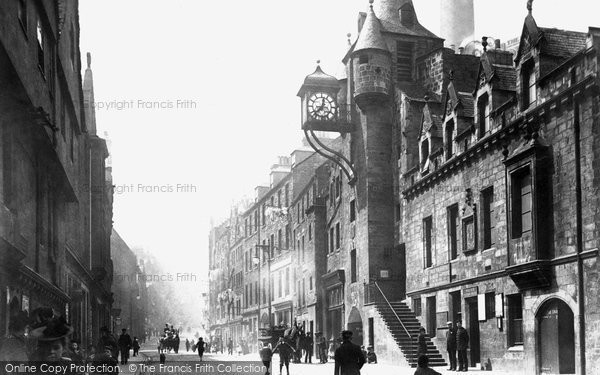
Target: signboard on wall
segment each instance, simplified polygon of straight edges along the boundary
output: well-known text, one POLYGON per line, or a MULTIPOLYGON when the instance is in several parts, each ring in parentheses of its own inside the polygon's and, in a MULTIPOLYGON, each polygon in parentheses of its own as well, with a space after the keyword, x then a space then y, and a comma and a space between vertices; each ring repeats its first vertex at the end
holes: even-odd
POLYGON ((504 306, 503 293, 501 293, 495 295, 495 316, 498 317, 503 317, 504 306))
POLYGON ((477 296, 478 308, 478 320, 481 321, 485 321, 486 319, 485 297, 485 294, 480 294, 477 296))

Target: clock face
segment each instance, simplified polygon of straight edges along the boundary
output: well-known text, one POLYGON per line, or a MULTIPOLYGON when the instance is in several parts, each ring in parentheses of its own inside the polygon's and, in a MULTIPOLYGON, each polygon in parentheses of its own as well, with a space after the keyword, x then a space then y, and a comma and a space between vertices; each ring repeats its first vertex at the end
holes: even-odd
POLYGON ((331 120, 335 117, 336 111, 336 104, 334 98, 330 95, 326 93, 319 92, 311 95, 308 101, 308 109, 310 116, 314 119, 322 121, 331 120))

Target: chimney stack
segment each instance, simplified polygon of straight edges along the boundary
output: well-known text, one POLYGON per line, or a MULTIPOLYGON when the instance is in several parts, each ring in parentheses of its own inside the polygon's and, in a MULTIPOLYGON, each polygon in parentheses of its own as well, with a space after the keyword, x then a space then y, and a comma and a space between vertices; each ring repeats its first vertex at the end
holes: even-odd
POLYGON ((445 39, 445 45, 449 46, 453 45, 460 46, 463 41, 469 38, 473 41, 474 35, 474 0, 441 0, 441 37, 445 39))

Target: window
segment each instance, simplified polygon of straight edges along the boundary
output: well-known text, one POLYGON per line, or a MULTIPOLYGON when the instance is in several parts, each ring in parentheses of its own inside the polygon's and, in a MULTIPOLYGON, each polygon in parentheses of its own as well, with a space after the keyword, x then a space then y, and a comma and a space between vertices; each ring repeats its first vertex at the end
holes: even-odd
POLYGON ((448 228, 448 244, 449 250, 450 260, 454 260, 458 257, 459 239, 458 232, 459 234, 459 215, 458 204, 455 204, 447 208, 448 228))
POLYGON ((356 211, 355 204, 355 200, 351 200, 350 203, 350 222, 354 222, 356 218, 356 211))
POLYGON ((280 228, 278 231, 278 236, 277 234, 278 240, 277 244, 278 250, 278 254, 280 254, 282 250, 283 242, 283 238, 282 231, 280 228))
POLYGON ((532 228, 532 203, 531 176, 529 166, 513 173, 511 177, 512 179, 512 208, 511 212, 512 238, 520 238, 524 234, 530 232, 532 228))
POLYGON ((302 306, 306 306, 306 289, 305 280, 303 277, 302 282, 302 306))
POLYGON ((359 57, 359 64, 367 64, 369 63, 369 59, 368 55, 364 54, 361 54, 359 57))
POLYGON ((495 241, 493 231, 494 233, 494 222, 493 191, 493 187, 489 187, 481 192, 482 210, 482 224, 483 248, 486 249, 493 247, 495 241))
POLYGON ((38 45, 37 43, 38 57, 38 66, 42 73, 43 74, 45 75, 45 69, 44 46, 44 31, 41 20, 38 15, 37 22, 37 39, 38 45))
POLYGON ((416 316, 420 316, 422 315, 422 311, 421 298, 413 298, 413 311, 416 316))
POLYGON ((336 247, 334 248, 339 249, 340 247, 340 223, 336 223, 335 230, 335 238, 336 242, 335 243, 336 247))
POLYGON ((27 36, 28 23, 27 20, 27 4, 26 0, 19 0, 18 17, 21 26, 26 36, 27 36))
POLYGON ((453 156, 454 152, 454 146, 453 148, 454 142, 454 121, 452 120, 446 123, 445 135, 446 145, 445 143, 446 155, 446 160, 448 160, 453 156))
POLYGON ((312 223, 309 223, 308 230, 308 236, 310 242, 312 239, 312 223))
POLYGON ((485 293, 485 308, 486 314, 485 312, 486 320, 487 320, 491 319, 495 317, 495 292, 485 293))
POLYGON ((300 212, 301 208, 300 207, 300 203, 297 203, 296 209, 297 211, 297 223, 300 223, 300 216, 301 216, 300 212))
POLYGON ((258 285, 258 281, 256 281, 255 284, 255 303, 258 304, 260 303, 260 291, 258 285))
POLYGON ((335 179, 335 197, 337 200, 340 196, 341 192, 341 178, 338 176, 336 176, 335 179))
POLYGON ((289 268, 286 268, 285 285, 285 294, 286 296, 290 294, 290 275, 289 268))
POLYGON ((290 228, 289 224, 286 224, 285 231, 285 249, 289 249, 290 245, 290 228))
POLYGON ((514 295, 507 295, 508 313, 508 336, 509 346, 523 345, 523 328, 522 305, 522 298, 520 294, 514 295))
POLYGON ((329 251, 331 254, 334 250, 334 228, 330 228, 329 237, 329 251))
POLYGON ((265 226, 266 224, 266 204, 263 204, 262 209, 262 225, 265 226))
POLYGON ((309 290, 312 291, 313 289, 313 278, 311 275, 309 278, 309 290))
POLYGON ((356 249, 352 250, 350 254, 351 262, 351 283, 353 283, 357 281, 357 268, 356 249))
POLYGON ((426 170, 428 166, 429 156, 429 140, 427 139, 423 139, 421 143, 421 169, 426 170))
POLYGON ((286 184, 285 187, 285 195, 284 193, 285 199, 285 207, 288 207, 289 205, 289 184, 286 184))
POLYGON ((409 42, 397 41, 396 52, 397 53, 396 60, 396 65, 397 75, 398 81, 403 82, 410 81, 412 80, 413 62, 413 52, 414 42, 409 42))
POLYGON ((522 85, 523 105, 523 109, 526 109, 536 102, 537 98, 536 85, 535 67, 534 62, 530 60, 522 65, 522 85))
POLYGON ((279 271, 278 274, 278 297, 282 297, 283 288, 282 287, 282 282, 283 276, 282 271, 279 271))
POLYGON ((302 260, 303 263, 305 259, 305 238, 304 234, 301 238, 302 247, 301 248, 302 252, 301 256, 302 260))
MULTIPOLYGON (((273 258, 275 254, 274 255, 275 241, 275 237, 272 233, 270 236, 269 247, 269 258, 273 258)), ((263 258, 263 263, 267 261, 266 260, 264 256, 263 258)), ((264 253, 262 254, 264 255, 264 253)))
POLYGON ((415 12, 413 8, 410 4, 405 4, 400 10, 400 19, 402 24, 408 27, 413 27, 415 22, 415 12))
POLYGON ((248 294, 248 285, 245 285, 244 292, 244 305, 246 309, 249 305, 248 294))
POLYGON ((401 206, 398 202, 395 207, 395 220, 396 222, 400 221, 401 215, 401 206))
POLYGON ((490 119, 489 98, 487 93, 479 97, 477 105, 478 113, 479 134, 479 138, 483 138, 490 130, 490 119))
POLYGON ((423 220, 423 238, 424 260, 424 268, 428 268, 432 266, 433 257, 432 256, 432 217, 430 216, 423 220))
POLYGON ((282 202, 281 198, 282 199, 281 191, 280 189, 277 193, 277 196, 278 208, 281 208, 282 206, 282 202))
POLYGON ((249 287, 248 290, 249 305, 250 307, 253 303, 253 293, 252 289, 253 285, 251 282, 248 286, 249 287))

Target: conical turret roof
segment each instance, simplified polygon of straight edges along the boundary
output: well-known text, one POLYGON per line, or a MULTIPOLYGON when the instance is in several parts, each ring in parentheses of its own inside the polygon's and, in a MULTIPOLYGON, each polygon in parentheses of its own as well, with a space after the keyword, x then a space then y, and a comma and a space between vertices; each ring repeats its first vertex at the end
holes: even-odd
POLYGON ((416 12, 414 15, 414 22, 409 26, 401 24, 400 11, 401 9, 409 6, 414 10, 414 6, 412 0, 375 0, 375 13, 380 21, 384 31, 408 35, 429 37, 434 38, 439 38, 420 24, 417 17, 416 12))
POLYGON ((379 20, 376 16, 371 5, 368 12, 358 39, 354 48, 354 52, 369 49, 376 49, 390 52, 381 33, 381 24, 379 20))

